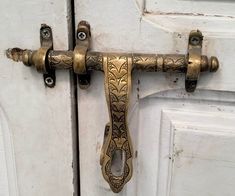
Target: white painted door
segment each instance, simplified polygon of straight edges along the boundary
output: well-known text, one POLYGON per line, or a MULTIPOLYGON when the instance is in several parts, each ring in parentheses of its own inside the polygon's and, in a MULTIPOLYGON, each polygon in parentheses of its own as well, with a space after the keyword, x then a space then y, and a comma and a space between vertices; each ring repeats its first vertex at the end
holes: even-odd
MULTIPOLYGON (((219 196, 223 195, 230 196, 235 195, 235 81, 234 77, 235 69, 234 63, 235 45, 235 5, 233 1, 214 0, 210 1, 154 0, 102 0, 98 1, 90 0, 75 0, 76 25, 82 19, 90 22, 92 34, 92 50, 110 52, 176 53, 186 54, 187 50, 188 35, 191 30, 198 29, 204 34, 203 54, 210 56, 215 55, 220 59, 220 68, 216 73, 201 74, 197 89, 193 94, 186 93, 184 89, 184 74, 156 73, 137 72, 133 73, 133 83, 131 105, 129 111, 129 124, 134 150, 134 173, 132 178, 118 195, 135 196, 147 195, 152 196, 219 196)), ((80 171, 81 196, 106 196, 114 195, 102 175, 99 163, 105 125, 108 121, 108 113, 104 93, 104 80, 103 73, 94 72, 92 76, 91 87, 87 90, 79 90, 78 99, 79 122, 80 171)))
POLYGON ((69 72, 57 71, 57 81, 56 86, 52 89, 45 87, 42 77, 35 69, 30 69, 20 64, 7 59, 5 55, 5 50, 16 46, 24 48, 38 49, 40 45, 39 29, 43 22, 51 26, 54 34, 54 48, 67 50, 69 46, 70 16, 70 8, 69 1, 65 0, 56 1, 52 0, 23 0, 14 0, 10 1, 6 0, 2 0, 0 4, 0 81, 0 196, 49 196, 53 195, 62 196, 72 196, 74 191, 73 182, 74 175, 72 165, 73 161, 72 136, 72 107, 71 103, 72 97, 69 72))

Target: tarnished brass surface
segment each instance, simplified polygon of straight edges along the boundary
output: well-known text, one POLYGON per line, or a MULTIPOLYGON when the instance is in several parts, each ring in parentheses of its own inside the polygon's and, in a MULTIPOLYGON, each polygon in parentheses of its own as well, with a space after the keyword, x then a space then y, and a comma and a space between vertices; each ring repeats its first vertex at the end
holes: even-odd
POLYGON ((75 73, 78 74, 78 80, 79 86, 81 89, 85 89, 89 87, 90 83, 90 75, 88 71, 87 73, 86 62, 86 57, 87 51, 89 47, 90 43, 90 38, 91 34, 90 29, 90 24, 85 21, 81 21, 78 25, 76 35, 76 45, 73 52, 73 68, 75 73))
POLYGON ((191 31, 189 36, 188 55, 188 64, 186 76, 185 81, 185 87, 188 92, 192 92, 195 90, 199 76, 201 68, 201 56, 202 42, 203 38, 202 33, 198 30, 196 31, 191 31))
POLYGON ((83 21, 78 24, 78 26, 76 40, 76 45, 73 52, 73 68, 75 73, 78 74, 86 74, 86 54, 89 46, 90 40, 90 34, 89 25, 84 21, 83 21), (79 36, 79 33, 83 33, 83 37, 79 36))
POLYGON ((47 73, 48 71, 46 67, 47 62, 46 62, 48 50, 52 50, 53 46, 53 41, 51 28, 45 24, 44 23, 41 27, 40 32, 40 36, 41 48, 40 48, 34 53, 33 57, 33 61, 35 66, 37 70, 38 71, 43 73, 47 73))
MULTIPOLYGON (((187 55, 183 55, 179 54, 180 55, 168 54, 164 55, 160 54, 154 54, 120 53, 120 55, 125 56, 131 56, 132 60, 132 70, 137 70, 151 72, 173 72, 186 73, 188 65, 188 59, 187 55)), ((50 68, 57 69, 73 69, 73 51, 58 51, 52 50, 48 52, 48 64, 50 68)), ((36 51, 27 50, 23 50, 18 48, 14 48, 12 49, 8 49, 7 56, 15 61, 22 61, 25 65, 30 66, 35 64, 33 57, 36 51), (22 55, 27 54, 29 55, 22 55)), ((87 71, 103 71, 103 54, 105 53, 99 52, 87 51, 86 56, 86 67, 87 71)), ((219 65, 218 59, 216 57, 212 57, 208 61, 208 57, 201 55, 201 62, 200 71, 203 72, 209 71, 212 72, 216 71, 218 69, 219 65)))
POLYGON ((127 53, 112 53, 94 52, 88 50, 90 37, 90 27, 87 22, 83 21, 79 23, 76 38, 76 46, 74 51, 58 51, 52 50, 52 36, 50 41, 50 35, 46 40, 40 49, 36 51, 24 50, 18 48, 8 49, 6 53, 8 57, 16 61, 21 61, 28 66, 34 66, 42 72, 50 70, 61 69, 73 69, 78 75, 79 86, 83 89, 88 87, 90 83, 90 71, 100 71, 104 72, 105 82, 105 91, 107 103, 109 111, 109 121, 106 126, 101 154, 100 162, 104 178, 109 184, 111 188, 115 193, 120 192, 125 184, 130 180, 133 171, 132 164, 132 159, 133 155, 131 139, 128 129, 127 114, 128 116, 128 107, 131 85, 131 73, 135 70, 151 72, 175 72, 186 73, 185 83, 185 87, 188 92, 194 92, 200 72, 210 71, 215 72, 219 67, 219 63, 217 57, 211 57, 209 60, 207 56, 201 55, 203 37, 201 31, 192 31, 189 37, 188 54, 184 55, 178 54, 149 54, 127 53), (115 157, 117 152, 121 154, 121 164, 120 162, 121 173, 117 174, 112 170, 115 157))
POLYGON ((38 71, 44 73, 46 73, 47 69, 46 68, 46 63, 47 53, 49 49, 50 48, 44 47, 40 47, 42 48, 39 48, 33 56, 33 61, 37 70, 38 71))
MULTIPOLYGON (((187 59, 185 55, 177 55, 171 54, 167 55, 155 54, 150 54, 126 53, 127 54, 122 53, 118 54, 124 56, 128 56, 133 59, 132 60, 132 70, 138 70, 150 72, 186 72, 187 66, 187 59)), ((103 71, 102 67, 102 63, 103 53, 96 52, 92 52, 88 51, 86 60, 87 68, 88 70, 92 70, 103 71)), ((203 66, 208 67, 208 64, 203 66)), ((206 67, 205 70, 206 72, 206 67)))
POLYGON ((102 150, 101 164, 102 168, 102 172, 105 179, 110 185, 112 190, 117 193, 121 191, 123 187, 130 179, 132 175, 133 168, 132 167, 132 146, 128 128, 127 117, 128 110, 129 96, 131 88, 131 80, 132 60, 131 56, 123 56, 119 54, 103 54, 103 67, 105 78, 105 90, 107 103, 109 110, 110 121, 109 125, 106 129, 106 136, 102 150), (120 175, 114 174, 111 169, 112 165, 112 160, 114 156, 117 151, 121 152, 122 160, 122 165, 123 169, 120 175))
POLYGON ((50 68, 57 69, 71 69, 73 66, 73 52, 71 51, 55 51, 53 50, 48 53, 48 65, 50 68))

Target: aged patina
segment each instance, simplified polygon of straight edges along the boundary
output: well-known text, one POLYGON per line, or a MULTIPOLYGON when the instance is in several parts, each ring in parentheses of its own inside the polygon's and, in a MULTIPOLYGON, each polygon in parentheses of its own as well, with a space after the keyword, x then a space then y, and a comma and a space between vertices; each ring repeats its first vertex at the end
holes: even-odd
POLYGON ((152 72, 173 72, 186 73, 185 84, 186 91, 191 92, 195 91, 200 72, 206 72, 204 71, 215 72, 219 67, 219 63, 217 57, 211 57, 210 59, 206 56, 201 55, 202 44, 203 38, 202 34, 199 30, 193 31, 189 34, 188 54, 184 55, 178 54, 148 54, 126 53, 110 53, 89 51, 91 33, 89 24, 84 21, 79 23, 77 30, 76 45, 74 51, 59 51, 53 50, 52 37, 52 32, 50 27, 43 24, 40 30, 41 48, 35 51, 29 50, 23 50, 18 48, 8 49, 7 56, 15 61, 20 61, 29 66, 35 66, 38 71, 43 73, 45 84, 50 87, 55 86, 55 78, 54 69, 73 69, 76 74, 78 74, 80 88, 85 89, 90 85, 90 71, 100 71, 104 72, 105 82, 105 91, 109 114, 110 119, 105 128, 104 140, 101 152, 100 162, 104 178, 109 184, 112 190, 117 193, 121 191, 124 185, 131 179, 133 171, 132 161, 133 153, 131 139, 129 132, 127 119, 129 100, 131 88, 131 79, 132 71, 136 70, 152 72), (121 173, 117 175, 112 172, 113 156, 119 151, 122 157, 121 173))

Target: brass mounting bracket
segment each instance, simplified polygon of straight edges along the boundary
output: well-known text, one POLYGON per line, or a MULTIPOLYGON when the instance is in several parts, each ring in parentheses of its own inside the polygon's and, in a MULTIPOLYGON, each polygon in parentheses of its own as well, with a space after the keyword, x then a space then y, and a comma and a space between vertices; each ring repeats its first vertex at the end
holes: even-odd
POLYGON ((73 69, 78 76, 80 88, 85 89, 90 85, 90 71, 100 71, 104 72, 105 80, 105 91, 107 103, 109 110, 109 117, 110 119, 105 128, 105 133, 100 162, 103 175, 105 179, 109 184, 111 188, 115 193, 120 192, 125 184, 131 179, 133 171, 132 164, 132 160, 133 154, 131 140, 128 128, 127 117, 130 91, 131 87, 131 74, 133 70, 138 70, 152 72, 171 72, 186 73, 185 86, 187 92, 191 92, 195 91, 200 72, 206 72, 204 71, 215 72, 219 67, 219 63, 217 57, 211 57, 208 61, 208 57, 201 54, 202 44, 203 38, 202 33, 198 30, 190 32, 188 48, 188 54, 184 55, 178 54, 148 54, 126 53, 110 53, 94 52, 89 50, 90 40, 91 35, 90 30, 90 26, 86 21, 81 21, 78 25, 76 37, 76 45, 73 51, 57 51, 53 50, 51 27, 43 24, 40 30, 41 48, 35 51, 29 50, 23 50, 18 48, 8 49, 6 53, 7 57, 15 61, 21 61, 28 66, 35 66, 37 70, 44 73, 44 81, 47 86, 52 87, 55 85, 55 80, 54 69, 73 69), (121 154, 122 159, 121 172, 117 175, 112 168, 114 157, 117 153, 121 154))
POLYGON ((15 61, 22 61, 26 66, 30 66, 34 65, 36 68, 38 72, 43 73, 43 76, 45 85, 51 88, 55 86, 56 79, 55 72, 55 68, 53 67, 48 66, 48 56, 49 52, 53 50, 53 37, 51 28, 47 25, 46 24, 42 24, 40 30, 40 40, 41 46, 38 50, 34 51, 28 50, 23 50, 19 48, 8 49, 6 52, 7 57, 15 61))

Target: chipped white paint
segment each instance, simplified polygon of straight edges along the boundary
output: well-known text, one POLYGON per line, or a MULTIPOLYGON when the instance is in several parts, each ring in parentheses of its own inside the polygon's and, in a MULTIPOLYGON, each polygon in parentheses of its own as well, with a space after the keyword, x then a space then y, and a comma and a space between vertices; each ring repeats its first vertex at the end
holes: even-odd
MULTIPOLYGON (((156 1, 152 0, 143 1, 139 0, 104 0, 100 1, 86 0, 77 0, 75 4, 76 8, 76 23, 82 19, 86 20, 91 24, 92 36, 92 49, 100 51, 142 52, 153 53, 181 53, 186 54, 188 37, 189 32, 193 29, 200 29, 204 35, 203 53, 209 56, 213 55, 218 56, 221 63, 220 69, 214 74, 201 74, 197 90, 194 94, 187 94, 184 89, 184 78, 183 74, 133 72, 133 85, 131 105, 129 115, 130 129, 135 151, 134 168, 134 174, 132 179, 118 196, 141 196, 145 195, 158 196, 196 196, 199 191, 201 196, 214 195, 234 195, 234 155, 233 151, 234 147, 235 89, 234 73, 235 69, 233 65, 235 51, 234 20, 230 15, 234 15, 234 3, 230 1, 177 1, 179 6, 175 8, 176 1, 170 1, 158 0, 163 6, 153 5, 156 1), (165 161, 169 162, 171 153, 176 154, 171 171, 166 165, 163 169, 165 161), (174 148, 171 142, 171 137, 169 132, 174 131, 174 148), (187 158, 189 154, 197 152, 196 156, 192 158, 187 158), (203 180, 199 173, 204 173, 208 182, 203 180), (203 15, 189 14, 199 11, 203 15), (210 16, 213 14, 220 14, 224 17, 210 16), (162 151, 166 151, 165 157, 161 157, 162 151), (168 7, 170 10, 164 10, 162 6, 168 7), (195 10, 189 8, 196 4, 195 10), (190 166, 185 163, 192 161, 190 166), (219 173, 213 174, 216 169, 219 173), (179 15, 183 10, 185 14, 179 15), (178 164, 183 164, 179 169, 178 164), (213 4, 213 8, 208 6, 213 4), (229 179, 224 179, 227 175, 229 179)), ((102 73, 93 73, 92 82, 89 90, 79 90, 78 97, 80 150, 81 196, 98 195, 106 196, 117 195, 112 193, 102 176, 99 163, 100 150, 102 145, 104 128, 108 119, 108 115, 104 93, 102 73)))
POLYGON ((42 78, 42 75, 37 73, 35 69, 26 67, 19 63, 15 63, 7 59, 4 53, 7 48, 18 46, 23 48, 36 49, 40 46, 39 34, 39 30, 42 23, 46 23, 52 27, 54 36, 54 47, 57 49, 68 49, 68 22, 70 14, 68 11, 69 6, 67 0, 58 1, 50 0, 24 0, 26 1, 16 0, 10 1, 6 0, 2 0, 0 7, 0 71, 0 127, 0 189, 0 196, 49 196, 53 195, 62 196, 72 196, 74 190, 73 186, 72 149, 72 131, 71 92, 69 72, 57 72, 57 83, 54 89, 45 88, 42 78))

